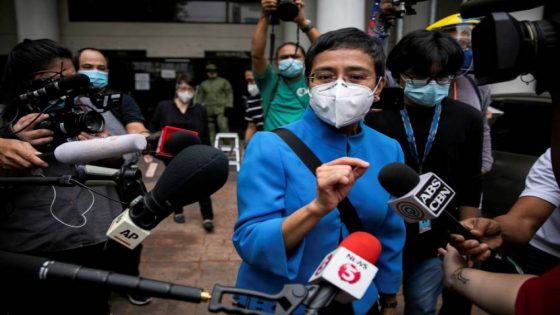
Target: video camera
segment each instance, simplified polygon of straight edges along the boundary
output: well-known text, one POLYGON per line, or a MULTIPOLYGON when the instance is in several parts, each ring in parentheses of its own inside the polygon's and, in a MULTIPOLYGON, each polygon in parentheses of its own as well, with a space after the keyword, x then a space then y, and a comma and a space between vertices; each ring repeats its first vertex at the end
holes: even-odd
POLYGON ((89 78, 83 74, 76 74, 76 75, 55 80, 36 90, 27 92, 19 96, 20 100, 27 101, 29 109, 33 111, 49 114, 49 118, 36 126, 37 129, 45 128, 53 131, 55 140, 52 142, 56 145, 66 141, 67 138, 75 137, 82 132, 93 133, 99 133, 105 128, 105 121, 101 113, 109 110, 122 104, 122 94, 113 92, 103 93, 95 89, 91 89, 89 82, 89 78), (86 104, 83 100, 88 100, 86 104))
POLYGON ((541 93, 550 89, 555 82, 554 77, 560 69, 559 47, 558 36, 560 28, 560 2, 555 0, 472 0, 461 5, 460 10, 462 18, 482 17, 481 22, 473 29, 472 40, 474 63, 474 71, 479 84, 486 84, 511 80, 522 74, 532 74, 537 81, 537 93, 541 93), (544 5, 544 11, 543 20, 535 21, 518 21, 507 12, 531 9, 544 5))
POLYGON ((404 14, 409 15, 416 15, 416 10, 412 7, 415 5, 419 2, 426 1, 428 0, 392 0, 392 4, 395 6, 399 6, 402 8, 401 9, 391 14, 389 14, 396 18, 402 18, 404 14))

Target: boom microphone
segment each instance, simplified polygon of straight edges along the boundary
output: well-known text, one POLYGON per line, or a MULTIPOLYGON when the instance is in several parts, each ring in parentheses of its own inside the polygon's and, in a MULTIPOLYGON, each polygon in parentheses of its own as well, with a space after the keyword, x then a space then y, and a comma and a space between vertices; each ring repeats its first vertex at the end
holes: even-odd
POLYGON ((361 299, 370 285, 378 270, 374 265, 378 258, 381 252, 381 245, 378 239, 369 233, 363 232, 354 232, 347 237, 342 241, 337 249, 326 256, 311 277, 309 281, 313 284, 318 284, 317 292, 313 296, 311 300, 306 302, 306 314, 316 314, 320 309, 329 305, 333 299, 343 303, 347 303, 357 299, 361 299))
POLYGON ((76 89, 88 87, 90 83, 89 77, 84 74, 76 74, 71 76, 62 78, 54 82, 49 83, 43 87, 37 90, 24 93, 19 96, 19 100, 25 101, 31 99, 41 98, 44 97, 48 99, 55 99, 65 94, 69 91, 76 89))
MULTIPOLYGON (((54 151, 54 156, 57 161, 68 164, 79 164, 104 159, 138 151, 145 150, 147 143, 145 137, 139 134, 126 134, 128 135, 112 136, 104 138, 99 138, 87 140, 66 142, 58 146, 54 151)), ((50 154, 44 154, 47 156, 50 154)))
POLYGON ((88 268, 77 265, 49 260, 45 258, 9 252, 0 251, 0 273, 19 271, 26 275, 35 275, 36 279, 42 281, 53 281, 84 282, 98 286, 103 286, 127 292, 166 299, 171 299, 197 303, 209 301, 211 297, 209 293, 199 288, 191 287, 160 281, 148 279, 96 269, 88 268))
POLYGON ((153 189, 144 197, 140 196, 131 202, 130 207, 114 220, 106 235, 125 246, 132 249, 143 241, 154 227, 172 212, 174 208, 181 207, 197 201, 202 197, 209 196, 224 185, 229 173, 229 159, 222 151, 210 146, 202 145, 192 145, 182 150, 168 165, 153 189))

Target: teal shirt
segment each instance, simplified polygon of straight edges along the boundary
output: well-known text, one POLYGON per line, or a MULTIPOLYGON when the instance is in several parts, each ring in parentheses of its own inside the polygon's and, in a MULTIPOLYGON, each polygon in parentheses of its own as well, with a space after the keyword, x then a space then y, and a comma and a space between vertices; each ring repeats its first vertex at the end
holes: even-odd
POLYGON ((273 70, 271 65, 268 65, 262 77, 255 74, 255 80, 261 94, 264 120, 264 130, 269 131, 280 127, 297 120, 302 116, 309 103, 309 92, 303 75, 298 80, 291 82, 286 82, 273 70))

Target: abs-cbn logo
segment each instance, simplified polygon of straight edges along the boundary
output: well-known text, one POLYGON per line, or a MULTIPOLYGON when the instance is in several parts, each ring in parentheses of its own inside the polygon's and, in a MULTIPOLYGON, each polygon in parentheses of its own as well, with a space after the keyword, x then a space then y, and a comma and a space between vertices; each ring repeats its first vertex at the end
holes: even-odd
POLYGON ((341 266, 338 271, 338 275, 342 281, 349 282, 347 283, 353 284, 359 281, 361 276, 361 272, 357 269, 355 265, 351 263, 346 263, 342 265, 341 266))
POLYGON ((446 183, 441 180, 435 175, 431 174, 422 188, 416 193, 415 197, 423 203, 427 207, 431 210, 436 217, 439 216, 440 212, 444 209, 453 197, 455 193, 446 183))

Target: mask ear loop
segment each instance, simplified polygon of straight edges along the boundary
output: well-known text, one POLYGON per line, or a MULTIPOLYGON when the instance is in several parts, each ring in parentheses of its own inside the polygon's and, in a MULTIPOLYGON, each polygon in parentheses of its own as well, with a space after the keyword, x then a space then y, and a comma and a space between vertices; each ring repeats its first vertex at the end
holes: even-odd
POLYGON ((383 76, 379 76, 378 82, 377 83, 375 87, 374 86, 373 95, 374 97, 373 102, 378 102, 380 99, 380 97, 377 93, 376 95, 376 92, 379 86, 381 81, 383 78, 383 76))

